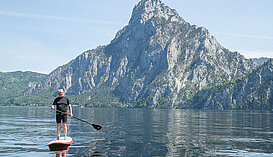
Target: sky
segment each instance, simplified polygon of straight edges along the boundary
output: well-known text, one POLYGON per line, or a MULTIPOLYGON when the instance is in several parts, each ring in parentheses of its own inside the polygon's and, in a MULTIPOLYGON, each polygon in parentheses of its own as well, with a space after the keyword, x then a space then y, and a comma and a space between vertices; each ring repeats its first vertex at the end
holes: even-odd
MULTIPOLYGON (((108 45, 114 37, 118 30, 122 29, 129 22, 133 8, 140 0, 61 0, 0 0, 0 72, 25 71, 30 71, 48 74, 58 67, 67 63, 85 51, 95 48, 100 45, 108 45)), ((269 57, 273 58, 273 0, 190 0, 160 0, 166 5, 176 10, 181 17, 192 25, 207 28, 212 36, 224 47, 232 51, 236 51, 248 58, 269 57)))

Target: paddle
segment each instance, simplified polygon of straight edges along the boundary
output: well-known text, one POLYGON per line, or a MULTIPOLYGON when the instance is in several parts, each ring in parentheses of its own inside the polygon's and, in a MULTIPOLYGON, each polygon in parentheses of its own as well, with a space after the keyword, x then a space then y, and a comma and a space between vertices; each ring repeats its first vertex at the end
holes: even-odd
MULTIPOLYGON (((74 116, 71 116, 74 118, 81 121, 91 125, 97 130, 100 130, 102 127, 100 125, 94 124, 91 123, 81 119, 74 116)), ((60 111, 56 109, 56 111, 61 113, 64 114, 69 115, 69 116, 71 115, 64 112, 60 111)))

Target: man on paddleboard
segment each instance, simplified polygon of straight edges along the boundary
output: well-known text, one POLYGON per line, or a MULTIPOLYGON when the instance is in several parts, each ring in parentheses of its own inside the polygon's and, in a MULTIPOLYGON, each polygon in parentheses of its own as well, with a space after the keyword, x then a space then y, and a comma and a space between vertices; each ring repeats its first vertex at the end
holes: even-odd
POLYGON ((52 107, 51 105, 51 109, 54 110, 56 107, 56 118, 57 126, 58 140, 60 139, 61 127, 61 120, 63 123, 63 129, 65 138, 66 140, 67 134, 67 109, 68 107, 70 112, 69 116, 71 117, 73 116, 72 112, 72 108, 69 102, 69 99, 65 97, 64 98, 64 93, 62 89, 59 89, 58 92, 59 97, 57 97, 54 101, 52 107))

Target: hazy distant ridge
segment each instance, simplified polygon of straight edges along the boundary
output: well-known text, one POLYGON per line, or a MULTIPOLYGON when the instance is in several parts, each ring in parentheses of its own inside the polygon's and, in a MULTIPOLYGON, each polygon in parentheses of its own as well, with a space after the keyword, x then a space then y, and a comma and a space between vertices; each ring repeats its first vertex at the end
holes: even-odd
POLYGON ((6 72, 4 73, 0 72, 0 104, 3 105, 11 104, 22 105, 26 104, 25 105, 33 103, 37 103, 39 102, 26 101, 20 103, 22 104, 17 103, 19 99, 23 97, 23 93, 28 90, 30 89, 43 80, 47 75, 34 72, 26 71, 27 72, 17 71, 15 72, 6 72))

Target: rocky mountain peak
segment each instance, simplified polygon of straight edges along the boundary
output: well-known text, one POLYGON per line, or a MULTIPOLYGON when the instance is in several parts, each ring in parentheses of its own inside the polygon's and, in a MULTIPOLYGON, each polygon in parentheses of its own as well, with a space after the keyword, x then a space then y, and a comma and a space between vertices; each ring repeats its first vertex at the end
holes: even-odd
POLYGON ((160 5, 161 4, 163 3, 159 0, 141 0, 136 6, 135 8, 138 10, 147 9, 151 9, 155 8, 155 7, 160 5))
POLYGON ((151 19, 161 19, 167 20, 174 17, 173 21, 177 21, 182 20, 182 17, 181 19, 176 11, 176 10, 170 8, 163 3, 159 0, 142 0, 134 7, 131 19, 129 23, 130 24, 134 24, 139 23, 144 24, 151 19))

